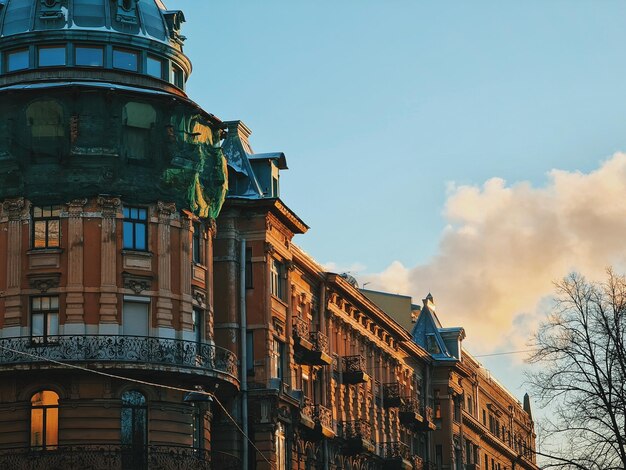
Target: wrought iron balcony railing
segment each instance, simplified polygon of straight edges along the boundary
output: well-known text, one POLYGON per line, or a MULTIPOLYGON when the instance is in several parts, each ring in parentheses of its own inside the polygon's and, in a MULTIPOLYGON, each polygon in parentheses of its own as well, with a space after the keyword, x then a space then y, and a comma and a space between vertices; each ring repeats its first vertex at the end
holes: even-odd
POLYGON ((343 373, 343 382, 349 384, 354 384, 368 382, 370 379, 366 371, 367 370, 366 361, 364 357, 360 355, 354 355, 350 356, 346 356, 342 357, 343 373))
POLYGON ((58 446, 51 450, 33 450, 25 448, 0 449, 0 468, 15 470, 39 470, 62 469, 119 470, 237 470, 242 469, 240 460, 229 454, 217 452, 212 453, 201 449, 175 446, 156 446, 152 445, 137 447, 104 444, 100 445, 92 444, 90 445, 78 445, 58 446))
POLYGON ((156 337, 113 335, 64 335, 47 337, 46 343, 34 342, 32 337, 0 338, 0 366, 28 363, 61 362, 108 362, 153 364, 224 373, 237 378, 237 358, 233 352, 210 344, 156 337))
POLYGON ((402 442, 386 442, 382 444, 382 454, 385 459, 401 459, 408 460, 410 455, 410 451, 408 445, 402 442))
POLYGON ((343 421, 341 424, 342 433, 341 436, 345 439, 363 439, 368 441, 372 441, 372 431, 370 423, 363 420, 355 420, 351 421, 343 421))
POLYGON ((401 386, 398 382, 389 383, 383 384, 383 403, 385 408, 399 407, 404 404, 406 400, 401 394, 401 386))

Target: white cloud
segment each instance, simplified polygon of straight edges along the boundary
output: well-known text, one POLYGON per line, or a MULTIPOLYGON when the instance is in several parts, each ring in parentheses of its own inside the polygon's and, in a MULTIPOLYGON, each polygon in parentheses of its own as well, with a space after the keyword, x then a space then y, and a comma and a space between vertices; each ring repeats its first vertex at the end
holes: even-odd
POLYGON ((411 294, 416 301, 431 291, 436 301, 440 319, 447 326, 464 325, 468 335, 467 344, 476 353, 505 349, 523 348, 529 334, 545 309, 545 299, 553 293, 553 283, 572 270, 579 270, 589 277, 600 277, 608 265, 623 267, 626 253, 626 154, 617 153, 589 174, 552 169, 546 186, 534 187, 526 181, 509 185, 500 178, 492 178, 480 186, 448 185, 448 198, 444 214, 449 224, 441 235, 438 252, 428 263, 409 268, 396 261, 381 273, 360 277, 372 288, 411 294))

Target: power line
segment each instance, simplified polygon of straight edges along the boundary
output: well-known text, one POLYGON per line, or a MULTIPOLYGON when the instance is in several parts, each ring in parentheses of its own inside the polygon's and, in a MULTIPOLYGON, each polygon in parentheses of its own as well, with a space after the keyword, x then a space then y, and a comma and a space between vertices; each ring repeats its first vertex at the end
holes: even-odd
POLYGON ((481 357, 487 357, 505 355, 519 354, 522 353, 534 352, 537 350, 533 349, 528 349, 526 350, 522 350, 512 351, 493 353, 488 354, 476 355, 472 354, 472 357, 478 358, 481 357))
POLYGON ((0 349, 52 363, 66 367, 107 377, 141 384, 184 392, 205 395, 209 397, 217 403, 227 416, 233 423, 237 429, 270 466, 270 468, 274 468, 272 464, 256 446, 252 440, 243 431, 234 418, 220 401, 214 393, 201 390, 191 390, 179 387, 171 386, 127 377, 87 368, 82 366, 66 363, 34 354, 17 350, 0 345, 0 349))

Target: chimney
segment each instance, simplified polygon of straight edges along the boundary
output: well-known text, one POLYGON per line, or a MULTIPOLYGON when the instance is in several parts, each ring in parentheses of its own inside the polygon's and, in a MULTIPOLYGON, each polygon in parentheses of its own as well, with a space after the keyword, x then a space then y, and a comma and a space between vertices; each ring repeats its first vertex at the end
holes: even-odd
POLYGON ((423 306, 428 309, 432 312, 434 313, 436 312, 436 308, 433 297, 431 293, 427 293, 429 294, 423 300, 423 306))

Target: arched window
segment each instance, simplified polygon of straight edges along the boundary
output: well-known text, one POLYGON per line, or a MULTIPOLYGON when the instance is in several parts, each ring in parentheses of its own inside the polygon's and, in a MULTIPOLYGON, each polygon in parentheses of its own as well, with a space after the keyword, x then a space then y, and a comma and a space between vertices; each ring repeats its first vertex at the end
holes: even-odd
POLYGON ((138 391, 132 390, 124 392, 122 396, 121 427, 121 444, 126 446, 143 447, 147 445, 147 410, 146 399, 144 395, 138 391))
POLYGON ((139 469, 145 468, 147 453, 147 408, 145 396, 140 391, 131 390, 123 393, 121 398, 122 402, 121 417, 121 445, 123 446, 122 467, 124 470, 139 469))
POLYGON ((31 433, 30 442, 31 448, 42 450, 55 449, 58 444, 58 406, 59 396, 54 391, 44 390, 34 394, 31 399, 31 433))

